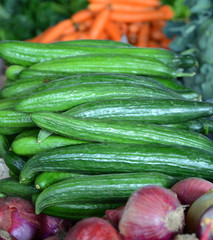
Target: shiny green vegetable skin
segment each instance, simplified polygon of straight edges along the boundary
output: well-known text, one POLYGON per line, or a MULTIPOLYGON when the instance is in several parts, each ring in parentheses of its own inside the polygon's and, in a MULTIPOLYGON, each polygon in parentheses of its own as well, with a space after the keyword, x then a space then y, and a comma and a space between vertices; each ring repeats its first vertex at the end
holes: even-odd
POLYGON ((63 114, 58 113, 44 112, 38 113, 32 113, 31 116, 33 122, 40 127, 51 132, 57 133, 57 134, 75 138, 88 141, 105 142, 132 143, 142 144, 147 143, 172 144, 177 145, 189 146, 198 148, 213 153, 213 142, 209 139, 201 134, 189 131, 179 129, 176 129, 158 125, 142 123, 139 121, 123 121, 103 119, 85 119, 70 117, 63 114))
POLYGON ((26 68, 26 67, 18 65, 13 65, 9 66, 6 70, 5 74, 7 78, 14 81, 18 79, 19 77, 19 73, 26 68))
POLYGON ((58 172, 43 172, 36 177, 35 182, 35 187, 40 190, 42 190, 46 188, 54 183, 70 178, 80 177, 85 176, 85 175, 77 173, 58 172))
POLYGON ((3 110, 7 110, 12 109, 14 104, 20 100, 20 98, 16 97, 12 97, 10 98, 0 99, 0 111, 3 110))
POLYGON ((10 144, 6 136, 1 134, 0 135, 0 157, 4 158, 9 149, 10 145, 10 144))
MULTIPOLYGON (((136 56, 128 54, 102 54, 98 54, 69 57, 61 59, 56 59, 40 63, 35 64, 29 67, 30 70, 38 70, 42 72, 48 72, 60 75, 62 74, 91 73, 97 72, 106 73, 121 73, 128 74, 141 75, 153 77, 161 77, 172 78, 184 76, 194 76, 190 73, 179 72, 174 68, 168 66, 161 61, 157 58, 151 57, 136 56)), ((130 49, 135 49, 134 47, 130 49)))
POLYGON ((87 203, 91 202, 96 203, 118 203, 126 201, 133 191, 143 186, 150 184, 161 185, 159 186, 169 187, 178 180, 165 174, 155 173, 150 173, 137 173, 115 174, 99 175, 87 176, 79 178, 73 178, 62 181, 54 184, 42 191, 39 195, 37 199, 35 204, 36 208, 36 213, 38 214, 44 209, 53 205, 59 204, 78 203, 87 203))
POLYGON ((174 96, 182 98, 181 96, 173 92, 162 89, 142 85, 127 83, 113 83, 111 82, 103 83, 96 82, 94 83, 77 84, 63 87, 58 89, 54 89, 47 91, 36 93, 26 97, 22 99, 13 106, 16 111, 26 112, 51 111, 62 111, 70 109, 70 108, 83 103, 96 100, 126 98, 126 99, 143 97, 146 98, 174 98, 174 96))
POLYGON ((49 171, 81 173, 82 174, 97 174, 138 172, 149 171, 155 171, 164 173, 168 173, 172 176, 179 176, 183 177, 198 176, 212 180, 213 164, 213 154, 209 152, 195 148, 175 145, 147 144, 142 145, 136 144, 96 143, 91 143, 82 145, 70 146, 60 148, 38 154, 29 159, 23 168, 20 175, 20 181, 27 184, 33 181, 37 175, 41 172, 49 171))
POLYGON ((94 101, 82 104, 79 105, 65 112, 66 115, 75 117, 84 118, 110 119, 121 120, 138 120, 142 122, 148 123, 165 124, 174 123, 178 123, 187 121, 198 118, 212 116, 213 114, 213 104, 209 103, 192 101, 175 99, 147 99, 139 98, 137 99, 113 99, 98 101, 94 101))
POLYGON ((0 193, 2 193, 6 195, 7 196, 17 197, 26 199, 31 200, 32 195, 39 192, 38 191, 34 186, 29 186, 21 184, 16 179, 12 178, 6 178, 0 180, 0 193))

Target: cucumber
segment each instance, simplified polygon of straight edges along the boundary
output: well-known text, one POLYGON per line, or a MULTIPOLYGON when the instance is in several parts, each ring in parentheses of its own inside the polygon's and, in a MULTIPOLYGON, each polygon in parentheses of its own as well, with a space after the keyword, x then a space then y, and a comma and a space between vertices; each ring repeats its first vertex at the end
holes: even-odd
POLYGON ((198 176, 212 180, 213 164, 213 154, 206 151, 191 147, 176 145, 146 144, 142 145, 134 144, 102 143, 92 143, 88 144, 72 146, 68 146, 41 153, 39 153, 28 160, 21 171, 20 178, 20 182, 27 184, 34 181, 35 177, 41 172, 49 171, 54 172, 69 172, 85 174, 129 173, 134 172, 155 171, 157 172, 168 173, 172 176, 179 176, 183 177, 198 176))
POLYGON ((14 98, 10 98, 0 99, 0 111, 3 110, 5 110, 12 109, 14 104, 20 100, 20 98, 18 97, 12 97, 14 98))
POLYGON ((0 111, 0 123, 1 127, 32 127, 36 125, 32 122, 32 121, 29 115, 29 114, 19 112, 12 110, 4 110, 0 111))
POLYGON ((17 127, 0 127, 0 134, 5 135, 11 135, 19 133, 23 131, 24 129, 25 131, 25 128, 17 127))
POLYGON ((51 77, 47 77, 41 76, 43 77, 34 77, 23 79, 19 79, 13 83, 6 86, 0 91, 0 96, 4 98, 8 98, 24 95, 25 91, 27 91, 27 93, 31 93, 31 90, 41 85, 41 84, 45 84, 57 78, 51 77))
POLYGON ((186 90, 185 91, 187 90, 188 92, 190 89, 180 84, 181 83, 177 81, 179 80, 173 79, 163 78, 159 78, 155 77, 155 81, 156 80, 165 86, 173 90, 178 91, 178 90, 182 91, 186 90))
POLYGON ((19 176, 20 173, 22 169, 26 162, 19 156, 13 152, 12 151, 8 151, 5 156, 4 159, 4 161, 6 165, 9 169, 10 170, 16 175, 19 176))
POLYGON ((162 62, 158 59, 153 58, 149 57, 144 57, 136 56, 125 54, 121 55, 117 54, 92 54, 94 55, 89 55, 69 57, 61 59, 56 59, 40 63, 35 64, 29 67, 29 69, 34 70, 38 70, 42 72, 47 72, 56 74, 60 75, 62 74, 91 73, 97 72, 104 73, 122 73, 127 74, 142 75, 152 77, 159 77, 172 78, 186 76, 192 76, 195 74, 191 73, 178 72, 173 68, 168 66, 162 62))
POLYGON ((89 83, 72 85, 60 88, 33 94, 22 99, 13 106, 16 111, 26 112, 51 111, 62 111, 67 110, 77 105, 90 101, 98 100, 102 99, 135 98, 143 97, 146 98, 174 98, 174 96, 182 97, 175 93, 161 89, 142 85, 127 83, 101 83, 97 82, 95 83, 89 83))
POLYGON ((191 101, 186 100, 174 99, 147 99, 139 98, 137 99, 113 99, 98 101, 94 101, 78 105, 72 108, 64 113, 68 116, 83 118, 111 119, 118 120, 138 120, 142 122, 148 123, 165 124, 174 123, 178 123, 187 121, 198 118, 212 116, 213 114, 213 104, 211 103, 191 101))
POLYGON ((2 193, 6 195, 7 196, 9 196, 21 198, 31 200, 33 194, 38 193, 38 190, 33 186, 29 186, 21 184, 16 179, 12 178, 8 177, 10 178, 1 179, 0 182, 0 193, 2 193))
POLYGON ((191 90, 187 91, 187 90, 180 91, 182 90, 179 90, 175 92, 177 93, 183 97, 184 98, 190 100, 198 101, 202 101, 202 95, 199 93, 195 91, 191 90))
POLYGON ((6 77, 13 81, 18 79, 19 77, 19 73, 26 68, 26 67, 18 65, 12 65, 7 68, 5 73, 6 77))
POLYGON ((121 42, 119 41, 107 40, 97 39, 99 40, 91 39, 76 39, 78 40, 65 41, 55 42, 51 44, 62 45, 69 45, 86 46, 103 47, 135 47, 135 46, 128 43, 121 42))
POLYGON ((43 190, 53 184, 60 181, 70 178, 80 177, 85 176, 85 175, 77 173, 58 172, 43 172, 36 177, 35 182, 35 187, 40 190, 43 190))
MULTIPOLYGON (((35 93, 48 90, 59 88, 67 86, 79 84, 94 83, 129 83, 143 85, 151 87, 159 88, 172 93, 173 91, 166 87, 165 86, 154 79, 142 76, 137 76, 129 74, 115 74, 107 73, 109 74, 99 73, 92 73, 90 74, 77 74, 72 76, 60 78, 44 84, 42 84, 32 89, 32 88, 28 91, 23 92, 24 95, 35 93)), ((4 90, 3 88, 2 92, 2 94, 4 90)), ((173 92, 174 96, 175 98, 175 92, 174 94, 173 92)), ((178 95, 176 94, 178 98, 179 96, 178 95)))
POLYGON ((181 123, 173 124, 169 124, 165 126, 170 127, 179 128, 182 129, 189 130, 202 133, 206 135, 209 134, 213 133, 213 120, 209 119, 195 119, 197 120, 193 120, 181 123))
POLYGON ((43 62, 55 59, 63 58, 73 56, 84 56, 90 54, 104 54, 109 55, 114 54, 119 55, 132 55, 134 59, 134 57, 138 56, 143 58, 146 57, 150 57, 158 59, 168 65, 175 66, 182 64, 182 56, 180 58, 172 52, 168 50, 164 49, 156 48, 147 48, 125 47, 118 47, 120 48, 109 47, 83 46, 79 45, 75 46, 73 45, 53 44, 35 43, 23 41, 4 41, 0 43, 0 57, 6 61, 11 64, 16 64, 26 66, 30 66, 35 63, 43 62))
POLYGON ((35 204, 36 210, 36 214, 39 214, 44 208, 59 204, 82 203, 87 203, 91 202, 98 203, 120 203, 126 201, 132 193, 132 192, 141 187, 146 185, 153 184, 162 186, 166 187, 170 187, 178 180, 165 174, 147 172, 149 173, 138 173, 116 174, 97 175, 81 177, 82 178, 73 178, 61 181, 50 186, 41 192, 38 197, 35 204))
POLYGON ((71 145, 80 144, 86 143, 86 141, 83 141, 66 137, 54 135, 50 136, 41 142, 37 142, 37 136, 29 135, 31 136, 20 137, 12 142, 11 147, 12 151, 18 155, 25 156, 32 156, 38 153, 46 150, 53 149, 59 147, 71 145))
POLYGON ((201 134, 193 132, 180 129, 176 129, 158 125, 142 123, 138 121, 124 121, 104 119, 83 119, 71 117, 58 113, 42 112, 40 113, 34 113, 31 115, 32 121, 40 127, 49 131, 62 135, 88 141, 103 142, 133 143, 141 144, 148 143, 171 144, 189 146, 194 147, 208 151, 213 153, 213 142, 209 139, 201 134))
MULTIPOLYGON (((80 220, 87 217, 92 217, 96 216, 99 217, 103 217, 105 213, 106 210, 111 209, 115 209, 125 204, 127 202, 122 202, 120 203, 88 203, 78 204, 80 203, 66 204, 54 205, 46 208, 42 210, 42 213, 52 216, 61 218, 66 219, 76 220, 80 220)), ((39 193, 36 193, 32 195, 32 200, 35 205, 36 200, 38 197, 39 193)))
POLYGON ((54 77, 56 75, 58 76, 56 77, 61 77, 73 75, 71 74, 55 74, 51 72, 43 72, 36 70, 32 70, 28 68, 20 72, 19 77, 19 78, 24 79, 36 77, 47 77, 45 78, 49 77, 47 78, 54 77))
POLYGON ((4 158, 10 147, 10 144, 6 136, 5 136, 1 134, 0 135, 0 157, 4 158))

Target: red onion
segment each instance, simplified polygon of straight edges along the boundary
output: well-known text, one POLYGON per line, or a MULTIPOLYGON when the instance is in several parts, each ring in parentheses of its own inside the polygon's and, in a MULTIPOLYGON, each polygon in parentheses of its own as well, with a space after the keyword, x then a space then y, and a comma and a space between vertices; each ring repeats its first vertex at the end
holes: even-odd
POLYGON ((61 231, 60 231, 55 235, 47 238, 44 240, 64 240, 66 236, 65 232, 61 231))
POLYGON ((192 178, 187 178, 180 181, 171 187, 171 190, 174 191, 177 195, 178 199, 180 200, 181 204, 188 204, 190 205, 197 199, 209 190, 212 189, 213 189, 213 183, 208 181, 201 178, 200 178, 190 177, 192 178))
POLYGON ((198 224, 201 217, 208 208, 213 205, 213 190, 211 190, 204 194, 200 197, 191 205, 186 214, 186 228, 189 233, 197 233, 198 224))
POLYGON ((121 238, 118 233, 116 229, 109 223, 105 220, 101 218, 95 217, 89 217, 91 218, 86 218, 80 221, 69 230, 65 239, 66 240, 121 240, 121 238))
POLYGON ((34 208, 34 207, 30 201, 18 198, 12 197, 6 197, 8 198, 4 198, 0 199, 0 228, 8 232, 12 235, 18 240, 30 240, 34 238, 36 233, 36 232, 40 226, 38 219, 39 218, 35 215, 34 208))
POLYGON ((182 233, 184 225, 184 209, 177 198, 175 193, 168 189, 155 185, 147 185, 135 191, 130 197, 127 202, 120 220, 119 225, 119 229, 120 233, 124 240, 167 240, 171 239, 174 235, 178 233, 182 233))
POLYGON ((199 220, 197 232, 197 236, 202 240, 213 240, 213 205, 206 209, 206 210, 202 215, 200 219, 199 220))
POLYGON ((16 240, 16 238, 14 237, 6 231, 1 229, 0 230, 0 240, 16 240))
POLYGON ((117 228, 121 217, 125 206, 121 206, 121 207, 114 209, 106 210, 105 213, 105 219, 115 227, 117 228))
POLYGON ((70 221, 55 217, 44 214, 40 214, 40 223, 41 227, 37 234, 37 239, 42 240, 48 237, 52 236, 56 234, 60 231, 62 231, 67 232, 70 227, 71 227, 71 223, 70 221))

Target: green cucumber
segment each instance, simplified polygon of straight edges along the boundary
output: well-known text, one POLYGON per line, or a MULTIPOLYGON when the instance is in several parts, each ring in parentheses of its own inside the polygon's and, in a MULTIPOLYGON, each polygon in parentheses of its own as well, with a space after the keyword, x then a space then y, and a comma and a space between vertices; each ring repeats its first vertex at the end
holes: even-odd
POLYGON ((208 117, 213 115, 213 104, 211 103, 191 101, 186 100, 174 99, 148 99, 140 98, 136 99, 113 99, 98 101, 94 101, 78 105, 63 113, 69 116, 81 118, 89 118, 123 120, 138 120, 142 122, 149 123, 163 124, 176 123, 183 122, 198 118, 204 117, 208 117))
MULTIPOLYGON (((42 210, 42 213, 52 216, 61 218, 66 219, 76 220, 80 220, 87 217, 95 217, 93 216, 99 217, 103 217, 105 213, 106 210, 111 209, 115 209, 124 205, 125 205, 126 201, 125 202, 117 203, 88 203, 78 204, 80 203, 66 204, 54 205, 46 208, 42 210)), ((32 200, 35 205, 36 200, 38 197, 39 193, 36 193, 32 195, 32 200)))
POLYGON ((61 74, 86 73, 92 73, 96 72, 105 73, 122 73, 127 74, 142 75, 152 77, 159 77, 172 78, 186 76, 192 76, 195 74, 191 73, 178 72, 173 68, 168 66, 159 60, 154 58, 148 57, 144 57, 136 56, 125 54, 121 55, 117 54, 102 54, 97 55, 93 54, 94 55, 83 55, 65 58, 61 59, 56 59, 40 63, 35 64, 29 67, 29 69, 34 70, 38 70, 42 72, 48 72, 61 75, 61 74))
POLYGON ((41 76, 43 77, 35 77, 23 79, 19 79, 13 83, 6 86, 0 91, 0 96, 4 98, 9 98, 14 97, 18 95, 19 96, 24 95, 24 94, 27 90, 27 93, 31 93, 31 90, 41 85, 41 84, 45 84, 57 78, 51 77, 45 77, 41 76))
POLYGON ((69 45, 86 46, 103 47, 135 47, 135 46, 128 43, 126 43, 118 41, 109 40, 105 40, 99 39, 101 40, 89 39, 76 39, 78 40, 65 41, 55 42, 51 44, 64 45, 69 45))
POLYGON ((59 204, 82 203, 94 202, 95 203, 120 203, 126 201, 132 193, 132 192, 141 187, 146 185, 153 184, 162 186, 166 187, 170 187, 178 180, 174 178, 164 174, 147 172, 149 173, 137 173, 115 174, 97 175, 81 177, 82 178, 73 178, 61 181, 50 186, 41 192, 38 197, 35 204, 36 210, 36 214, 38 214, 44 209, 51 206, 59 204))
POLYGON ((144 58, 145 57, 151 57, 159 60, 169 65, 174 66, 178 66, 183 63, 182 58, 180 58, 172 52, 168 50, 164 49, 156 48, 147 48, 125 47, 103 47, 74 45, 52 44, 35 43, 23 41, 4 41, 0 43, 0 57, 6 61, 11 64, 16 64, 26 66, 30 66, 35 63, 43 62, 48 61, 54 59, 61 59, 66 57, 77 56, 84 56, 90 54, 100 54, 113 55, 111 54, 133 56, 133 58, 137 56, 144 58))
POLYGON ((39 153, 28 160, 21 171, 20 178, 20 182, 27 184, 34 181, 35 177, 41 172, 49 171, 54 172, 69 172, 85 174, 129 173, 134 172, 152 171, 157 172, 168 173, 172 176, 181 176, 183 177, 198 176, 212 180, 213 164, 213 154, 206 151, 191 147, 176 145, 148 144, 136 144, 100 143, 92 143, 83 145, 69 146, 55 149, 41 153, 39 153))
POLYGON ((32 156, 40 152, 59 147, 71 145, 80 144, 86 143, 86 141, 83 141, 66 137, 54 135, 50 136, 41 142, 37 142, 37 136, 29 135, 31 136, 20 137, 12 142, 11 147, 12 151, 18 155, 25 156, 32 156))
POLYGON ((173 79, 163 78, 159 78, 155 77, 155 81, 156 80, 165 86, 171 89, 176 91, 181 90, 181 91, 185 90, 189 91, 190 89, 180 84, 181 83, 177 81, 179 80, 173 79))
POLYGON ((20 100, 20 98, 18 97, 12 97, 14 98, 10 98, 0 99, 0 111, 3 110, 5 110, 12 109, 14 104, 20 100))
POLYGON ((6 165, 15 175, 19 176, 20 173, 22 169, 26 162, 19 156, 13 152, 12 151, 8 151, 5 156, 4 159, 4 161, 6 165))
POLYGON ((37 193, 39 191, 33 186, 29 186, 21 184, 16 179, 12 178, 6 178, 0 180, 0 193, 2 193, 6 195, 7 196, 9 196, 21 198, 31 200, 33 194, 37 193))
POLYGON ((11 79, 9 80, 13 80, 13 81, 18 79, 19 77, 20 72, 26 68, 26 67, 18 65, 10 65, 6 70, 5 74, 7 78, 11 79))
POLYGON ((53 77, 57 75, 57 77, 71 76, 70 75, 72 74, 61 74, 61 75, 57 73, 58 74, 56 74, 49 72, 43 72, 36 70, 32 70, 28 68, 20 72, 19 77, 19 78, 23 79, 27 78, 26 79, 30 78, 39 77, 47 77, 45 78, 49 77, 47 78, 53 77))
POLYGON ((183 97, 184 98, 190 100, 198 101, 202 101, 202 96, 201 94, 197 92, 192 90, 188 90, 187 92, 187 90, 183 90, 182 92, 182 90, 179 90, 175 92, 177 93, 183 97))
POLYGON ((12 110, 3 110, 1 111, 0 112, 0 123, 1 127, 34 127, 35 125, 32 121, 29 115, 29 114, 19 112, 12 110))
POLYGON ((201 134, 193 132, 180 129, 176 129, 158 125, 142 123, 139 121, 126 121, 103 119, 83 119, 71 117, 58 113, 43 112, 39 113, 34 113, 31 115, 32 121, 40 127, 49 131, 62 135, 88 141, 103 142, 133 143, 141 144, 148 143, 170 144, 189 146, 194 147, 208 151, 213 153, 213 142, 209 139, 201 134))
POLYGON ((77 105, 90 101, 98 100, 102 99, 135 98, 174 98, 174 96, 182 98, 181 96, 173 92, 162 89, 141 85, 129 83, 110 83, 112 82, 102 83, 97 82, 93 83, 89 83, 72 85, 60 88, 33 94, 22 99, 13 106, 16 111, 26 112, 51 111, 62 111, 67 110, 77 105))
POLYGON ((25 131, 25 128, 17 127, 0 127, 0 134, 5 135, 11 135, 19 133, 23 131, 24 129, 25 131))
POLYGON ((77 173, 58 172, 57 172, 43 172, 36 177, 35 182, 35 187, 40 190, 42 190, 57 182, 70 178, 80 177, 85 176, 85 175, 77 173))
POLYGON ((6 154, 8 151, 10 147, 10 144, 7 137, 1 134, 0 135, 0 157, 5 158, 6 154))

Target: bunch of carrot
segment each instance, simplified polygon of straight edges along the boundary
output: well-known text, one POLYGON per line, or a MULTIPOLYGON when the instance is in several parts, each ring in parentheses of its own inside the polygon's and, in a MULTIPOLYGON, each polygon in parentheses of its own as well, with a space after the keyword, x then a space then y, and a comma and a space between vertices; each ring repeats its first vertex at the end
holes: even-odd
POLYGON ((162 30, 166 23, 166 21, 173 18, 174 14, 169 5, 161 5, 160 0, 88 0, 89 2, 87 8, 81 10, 71 16, 71 18, 63 20, 56 25, 50 27, 34 38, 26 41, 48 43, 59 41, 67 41, 79 39, 108 39, 116 41, 120 41, 124 34, 127 38, 128 42, 139 47, 158 47, 167 48, 171 40, 165 36, 162 30))

